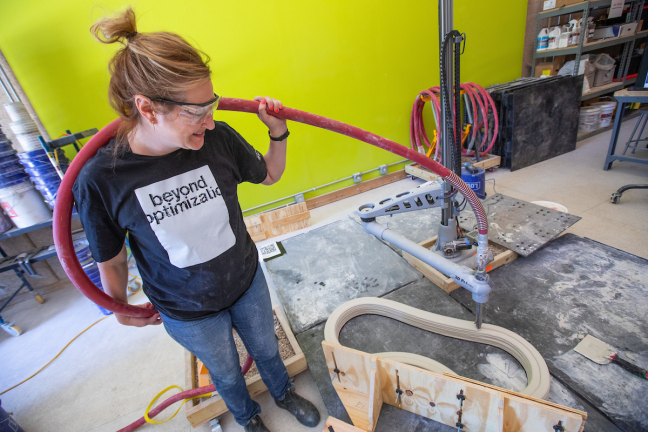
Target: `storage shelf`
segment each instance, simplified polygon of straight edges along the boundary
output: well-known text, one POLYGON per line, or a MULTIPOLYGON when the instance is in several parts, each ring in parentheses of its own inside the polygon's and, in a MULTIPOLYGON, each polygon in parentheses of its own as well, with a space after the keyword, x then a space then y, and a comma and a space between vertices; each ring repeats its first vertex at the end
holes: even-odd
MULTIPOLYGON (((618 38, 610 38, 599 41, 584 44, 581 52, 583 53, 607 47, 626 43, 636 39, 639 39, 648 36, 648 31, 643 31, 636 34, 618 38)), ((562 55, 567 55, 576 54, 578 51, 578 45, 550 50, 536 51, 533 58, 552 57, 562 55)))
POLYGON ((602 95, 603 94, 623 89, 624 85, 624 81, 620 83, 614 82, 603 86, 595 87, 590 91, 586 93, 581 96, 581 101, 585 100, 602 95))
MULTIPOLYGON (((538 19, 544 19, 571 13, 582 11, 588 7, 588 2, 584 2, 556 9, 552 9, 538 14, 538 19)), ((606 3, 611 4, 611 0, 602 0, 608 2, 606 3)), ((600 1, 590 2, 591 3, 600 3, 600 1)))

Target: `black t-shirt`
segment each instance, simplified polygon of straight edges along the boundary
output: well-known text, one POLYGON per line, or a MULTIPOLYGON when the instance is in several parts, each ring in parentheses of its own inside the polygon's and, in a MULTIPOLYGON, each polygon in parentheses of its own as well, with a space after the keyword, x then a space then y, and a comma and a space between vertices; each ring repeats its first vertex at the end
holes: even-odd
POLYGON ((118 256, 128 231, 130 246, 143 280, 143 288, 153 305, 166 316, 181 320, 198 319, 230 307, 249 287, 255 274, 258 257, 256 248, 246 230, 237 195, 237 184, 244 182, 260 183, 268 176, 264 158, 226 123, 217 122, 214 131, 206 130, 204 147, 197 151, 180 149, 164 156, 143 156, 128 151, 114 158, 114 141, 101 149, 82 169, 73 189, 78 212, 87 236, 94 259, 98 262, 104 262, 118 256))

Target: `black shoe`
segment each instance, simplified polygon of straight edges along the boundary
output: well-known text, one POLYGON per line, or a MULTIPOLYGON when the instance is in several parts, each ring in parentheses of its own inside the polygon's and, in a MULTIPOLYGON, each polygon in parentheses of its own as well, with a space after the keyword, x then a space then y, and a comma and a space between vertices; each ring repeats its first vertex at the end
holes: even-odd
POLYGON ((288 411, 303 425, 309 427, 314 427, 318 425, 320 421, 320 415, 316 407, 312 403, 295 393, 293 389, 288 389, 283 400, 274 399, 277 406, 288 411))
POLYGON ((244 425, 244 431, 247 432, 270 432, 264 424, 262 420, 258 414, 257 416, 253 417, 245 427, 244 425))

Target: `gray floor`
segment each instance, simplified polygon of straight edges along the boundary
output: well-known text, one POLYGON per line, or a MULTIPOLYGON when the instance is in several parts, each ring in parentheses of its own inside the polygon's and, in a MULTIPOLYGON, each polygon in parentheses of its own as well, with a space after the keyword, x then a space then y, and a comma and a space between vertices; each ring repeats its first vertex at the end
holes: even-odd
MULTIPOLYGON (((57 359, 35 378, 0 397, 3 408, 13 413, 17 421, 28 431, 113 431, 139 418, 151 399, 170 384, 184 385, 184 354, 182 349, 166 335, 162 327, 130 328, 119 325, 112 317, 99 323, 81 336, 57 359)), ((583 219, 568 230, 648 259, 648 191, 627 191, 618 206, 609 202, 610 194, 627 183, 648 183, 648 166, 616 161, 611 171, 602 171, 610 133, 608 132, 580 143, 576 151, 515 172, 501 170, 487 176, 495 181, 497 192, 530 201, 542 200, 560 203, 583 219)), ((42 306, 25 296, 2 312, 3 317, 18 324, 25 333, 15 339, 0 331, 0 391, 29 376, 49 360, 74 336, 101 317, 98 309, 73 288, 69 286, 45 292, 46 303, 42 306)), ((316 224, 346 217, 357 206, 416 186, 415 182, 405 180, 313 210, 311 223, 316 224)), ((271 430, 288 432, 305 430, 285 412, 274 408, 270 397, 264 393, 257 398, 264 408, 263 418, 271 430)), ((298 390, 324 410, 322 402, 310 374, 307 370, 296 378, 298 390)), ((167 424, 148 427, 160 431, 192 431, 182 411, 167 424)), ((223 431, 227 432, 242 431, 230 414, 222 416, 223 431)), ((624 124, 619 142, 625 142, 633 127, 633 121, 624 124)), ((488 181, 488 193, 493 191, 493 181, 488 181)), ((143 296, 136 297, 131 302, 144 302, 143 296)), ((196 430, 209 431, 204 425, 196 430)))

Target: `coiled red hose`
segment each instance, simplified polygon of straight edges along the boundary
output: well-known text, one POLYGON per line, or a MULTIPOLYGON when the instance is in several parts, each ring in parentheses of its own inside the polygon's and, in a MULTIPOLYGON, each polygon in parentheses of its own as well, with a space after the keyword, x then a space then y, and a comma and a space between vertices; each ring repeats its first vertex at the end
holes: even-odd
MULTIPOLYGON (((85 273, 75 253, 71 233, 71 219, 74 202, 72 188, 84 164, 91 158, 116 135, 120 119, 110 123, 91 138, 72 161, 60 185, 55 204, 53 220, 53 235, 57 254, 64 270, 76 287, 90 300, 108 310, 129 316, 144 317, 152 316, 157 310, 128 305, 117 301, 98 288, 85 273)), ((267 111, 277 117, 325 129, 345 135, 389 151, 431 170, 450 183, 463 194, 471 205, 476 217, 480 234, 487 234, 488 230, 486 215, 480 201, 471 189, 457 176, 445 167, 421 154, 395 142, 350 125, 327 118, 291 108, 284 108, 278 113, 267 111)), ((246 112, 254 114, 258 113, 259 102, 241 99, 222 98, 219 104, 218 110, 246 112)), ((153 417, 175 401, 213 391, 213 385, 180 393, 164 401, 149 413, 149 417, 153 417)), ((144 417, 121 431, 131 431, 145 423, 144 417)))
MULTIPOLYGON (((472 138, 476 138, 477 131, 483 126, 484 130, 482 141, 477 147, 480 153, 487 153, 492 149, 497 137, 499 126, 499 121, 495 104, 488 92, 476 83, 468 82, 460 85, 468 97, 468 109, 473 113, 474 125, 472 129, 472 138), (492 111, 494 121, 494 128, 491 142, 487 145, 490 130, 488 122, 488 114, 492 111)), ((438 98, 440 88, 435 86, 421 92, 417 95, 413 107, 410 122, 410 135, 411 147, 421 153, 425 153, 422 142, 431 147, 423 122, 423 110, 426 102, 421 97, 427 97, 431 99, 433 111, 436 119, 440 120, 440 106, 438 98)), ((442 141, 442 128, 438 127, 437 120, 437 143, 442 141)), ((462 155, 467 156, 473 156, 475 152, 462 149, 462 155)), ((439 160, 440 146, 436 145, 435 160, 439 160)))

